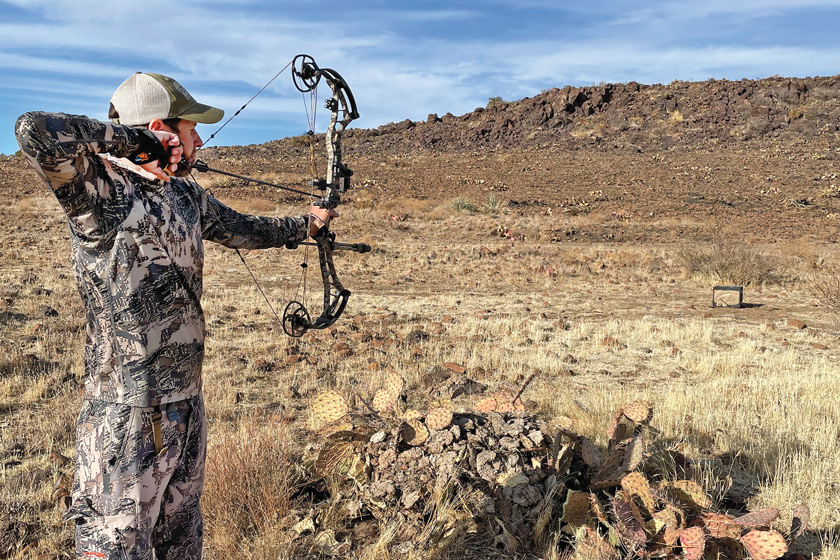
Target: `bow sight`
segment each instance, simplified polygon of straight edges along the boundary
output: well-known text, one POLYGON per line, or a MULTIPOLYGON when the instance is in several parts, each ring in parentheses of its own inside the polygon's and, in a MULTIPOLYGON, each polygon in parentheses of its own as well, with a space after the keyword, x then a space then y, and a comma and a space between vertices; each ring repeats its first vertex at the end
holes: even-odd
MULTIPOLYGON (((327 68, 319 68, 311 56, 303 54, 296 56, 286 67, 292 66, 292 78, 295 88, 303 94, 310 93, 314 102, 316 89, 323 77, 331 91, 331 97, 326 100, 325 107, 330 111, 331 115, 325 138, 327 150, 327 173, 325 178, 314 178, 307 183, 312 190, 308 193, 299 189, 270 183, 210 168, 204 162, 196 161, 191 168, 201 172, 213 172, 313 197, 315 188, 320 192, 320 197, 311 204, 326 209, 333 209, 340 204, 340 196, 350 188, 350 178, 354 172, 341 162, 341 136, 346 127, 359 116, 354 97, 346 81, 334 70, 327 68)), ((285 334, 298 338, 311 329, 324 329, 335 323, 345 309, 351 292, 343 287, 337 276, 332 257, 334 251, 370 252, 371 247, 363 243, 339 243, 335 241, 336 235, 322 226, 311 242, 288 242, 285 247, 293 249, 300 245, 317 247, 324 290, 322 313, 313 321, 302 300, 305 299, 305 277, 307 266, 306 259, 302 264, 302 277, 299 285, 300 299, 295 298, 286 305, 281 320, 238 250, 240 258, 277 319, 281 321, 285 334)), ((231 120, 235 117, 280 74, 282 70, 215 132, 209 137, 208 142, 231 120)), ((310 150, 314 162, 314 107, 310 122, 310 150)))

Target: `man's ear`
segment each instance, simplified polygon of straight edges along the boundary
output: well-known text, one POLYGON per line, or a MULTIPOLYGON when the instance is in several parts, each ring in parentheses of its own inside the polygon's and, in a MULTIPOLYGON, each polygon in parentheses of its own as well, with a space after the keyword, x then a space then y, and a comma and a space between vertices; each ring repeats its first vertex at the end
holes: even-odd
POLYGON ((156 118, 148 123, 147 128, 151 131, 159 131, 172 132, 170 128, 166 126, 162 119, 156 118))

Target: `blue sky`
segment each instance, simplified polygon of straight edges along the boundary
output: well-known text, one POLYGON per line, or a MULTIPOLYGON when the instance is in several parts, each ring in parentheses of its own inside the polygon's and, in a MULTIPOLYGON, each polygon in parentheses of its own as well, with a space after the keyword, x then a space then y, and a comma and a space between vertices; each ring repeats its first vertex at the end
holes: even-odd
MULTIPOLYGON (((546 88, 607 82, 665 83, 676 80, 761 78, 777 74, 799 77, 840 74, 840 0, 659 0, 639 1, 485 0, 396 2, 357 0, 350 2, 239 0, 109 0, 0 0, 0 154, 16 151, 12 127, 18 115, 30 109, 82 114, 105 120, 109 100, 115 88, 134 71, 160 72, 176 78, 199 100, 233 112, 298 53, 309 53, 321 65, 341 72, 357 97, 361 118, 353 126, 370 127, 407 118, 419 121, 432 112, 462 114, 484 105, 491 96, 515 99, 535 95, 546 88)), ((259 143, 308 130, 303 103, 288 74, 280 77, 217 137, 216 145, 259 143)), ((203 124, 199 129, 206 138, 216 128, 203 124)), ((317 127, 321 133, 327 127, 322 117, 317 127)))

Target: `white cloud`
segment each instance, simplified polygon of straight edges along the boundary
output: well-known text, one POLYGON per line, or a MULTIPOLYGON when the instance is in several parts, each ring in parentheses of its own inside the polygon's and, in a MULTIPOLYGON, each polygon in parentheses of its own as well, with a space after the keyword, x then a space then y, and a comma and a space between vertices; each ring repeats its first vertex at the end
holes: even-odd
MULTIPOLYGON (((76 107, 102 106, 121 81, 136 70, 164 72, 181 81, 197 98, 232 113, 298 52, 308 52, 321 64, 338 70, 348 81, 357 98, 362 117, 356 125, 369 127, 406 118, 421 119, 431 112, 461 114, 484 104, 491 95, 514 99, 551 87, 606 81, 668 82, 674 79, 751 78, 775 74, 810 75, 835 74, 840 42, 806 48, 797 38, 801 30, 781 30, 761 45, 744 42, 754 18, 786 14, 824 16, 824 10, 840 9, 838 0, 732 0, 623 2, 592 0, 582 5, 543 0, 461 1, 451 9, 425 8, 419 3, 408 9, 397 9, 385 2, 363 1, 349 8, 328 2, 273 2, 250 0, 149 0, 143 4, 84 0, 0 0, 0 17, 4 5, 15 4, 30 15, 17 24, 6 18, 0 26, 0 97, 30 92, 30 100, 50 98, 49 83, 59 83, 50 106, 63 102, 76 107), (461 22, 481 22, 481 35, 476 26, 464 26, 464 32, 445 37, 441 30, 456 27, 461 22), (543 29, 525 41, 531 29, 543 29), (557 22, 548 33, 545 22, 557 22)), ((302 103, 285 73, 243 113, 242 122, 301 129, 302 103)))

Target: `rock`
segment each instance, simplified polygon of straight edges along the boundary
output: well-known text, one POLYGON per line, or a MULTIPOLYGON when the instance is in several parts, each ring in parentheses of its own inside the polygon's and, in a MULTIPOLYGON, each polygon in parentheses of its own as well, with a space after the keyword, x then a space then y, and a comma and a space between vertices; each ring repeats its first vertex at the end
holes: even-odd
POLYGON ((58 311, 53 308, 49 306, 44 305, 44 306, 39 307, 38 315, 45 317, 56 317, 59 315, 58 311))
POLYGON ((429 339, 430 335, 424 331, 419 329, 415 329, 410 332, 405 340, 410 344, 417 344, 421 342, 425 341, 429 339))
POLYGON ((442 367, 459 374, 463 374, 467 372, 467 368, 459 364, 451 362, 446 362, 442 364, 442 367))
POLYGON ((805 322, 801 320, 792 319, 788 319, 787 321, 787 325, 793 328, 798 329, 803 329, 807 328, 807 326, 805 322))
POLYGON ((352 355, 352 351, 347 343, 343 342, 337 342, 333 344, 330 350, 332 353, 341 357, 348 357, 352 355))

